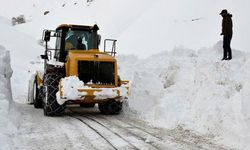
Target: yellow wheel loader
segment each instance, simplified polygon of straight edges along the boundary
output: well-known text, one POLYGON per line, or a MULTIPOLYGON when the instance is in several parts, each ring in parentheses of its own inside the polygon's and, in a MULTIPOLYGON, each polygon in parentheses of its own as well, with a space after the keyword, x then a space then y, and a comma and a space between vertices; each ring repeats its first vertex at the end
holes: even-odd
POLYGON ((45 53, 41 57, 44 61, 44 71, 37 71, 31 78, 29 82, 28 102, 34 105, 35 108, 43 108, 45 116, 58 116, 63 115, 67 105, 73 104, 77 104, 82 107, 93 107, 97 103, 101 113, 106 114, 119 114, 122 109, 123 101, 127 99, 128 95, 128 81, 119 79, 117 61, 115 57, 116 53, 116 40, 110 39, 106 39, 104 42, 104 50, 100 51, 98 48, 101 40, 101 36, 97 32, 99 29, 97 25, 91 26, 61 24, 63 25, 58 26, 56 30, 44 30, 43 35, 43 40, 45 43, 45 53), (51 41, 54 41, 55 47, 53 48, 49 45, 51 41), (110 49, 107 51, 107 45, 110 45, 110 49))

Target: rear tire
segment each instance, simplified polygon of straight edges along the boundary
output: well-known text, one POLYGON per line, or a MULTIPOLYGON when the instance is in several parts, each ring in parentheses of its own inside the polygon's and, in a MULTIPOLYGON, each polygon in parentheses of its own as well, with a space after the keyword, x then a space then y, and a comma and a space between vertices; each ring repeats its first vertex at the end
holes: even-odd
POLYGON ((65 110, 66 106, 65 104, 62 105, 58 104, 56 94, 58 92, 59 88, 59 84, 60 80, 63 76, 61 74, 51 73, 47 73, 44 78, 43 99, 43 105, 44 115, 49 116, 59 116, 63 115, 65 110))
POLYGON ((33 96, 34 107, 37 108, 42 108, 43 106, 41 97, 38 95, 40 95, 40 91, 39 93, 40 89, 38 89, 37 82, 35 78, 33 86, 33 94, 32 92, 33 96))
POLYGON ((28 89, 28 96, 26 102, 28 104, 34 104, 34 100, 33 102, 34 98, 33 99, 34 95, 34 83, 36 75, 37 74, 32 74, 29 80, 28 89))

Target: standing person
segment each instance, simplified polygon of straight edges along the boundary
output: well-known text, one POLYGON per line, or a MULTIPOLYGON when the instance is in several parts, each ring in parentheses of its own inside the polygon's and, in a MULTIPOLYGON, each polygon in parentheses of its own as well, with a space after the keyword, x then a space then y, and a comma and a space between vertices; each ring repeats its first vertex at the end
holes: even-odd
POLYGON ((223 47, 224 51, 222 60, 231 60, 232 58, 232 54, 230 45, 232 37, 233 32, 232 29, 233 25, 232 20, 232 15, 228 13, 229 12, 225 9, 223 9, 220 14, 223 18, 222 23, 222 31, 221 35, 223 35, 223 47))

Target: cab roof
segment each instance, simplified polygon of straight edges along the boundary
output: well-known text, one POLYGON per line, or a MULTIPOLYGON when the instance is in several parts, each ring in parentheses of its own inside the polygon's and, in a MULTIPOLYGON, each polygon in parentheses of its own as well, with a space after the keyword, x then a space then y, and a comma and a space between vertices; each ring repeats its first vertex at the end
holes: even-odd
POLYGON ((63 24, 59 25, 56 29, 57 30, 64 28, 73 28, 77 29, 90 30, 95 30, 95 31, 99 30, 99 28, 96 24, 92 26, 82 25, 67 24, 63 24))

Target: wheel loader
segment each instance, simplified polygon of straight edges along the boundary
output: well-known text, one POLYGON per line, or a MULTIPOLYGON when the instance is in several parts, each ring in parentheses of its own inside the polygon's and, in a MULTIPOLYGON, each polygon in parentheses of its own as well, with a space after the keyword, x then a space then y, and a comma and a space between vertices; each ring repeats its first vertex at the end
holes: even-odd
POLYGON ((106 114, 119 114, 122 109, 123 103, 128 97, 129 81, 125 80, 121 80, 118 74, 118 70, 117 61, 115 57, 116 53, 116 40, 112 39, 104 39, 104 48, 102 52, 99 48, 101 37, 97 32, 100 28, 96 25, 91 26, 62 24, 55 29, 57 30, 44 30, 42 39, 44 43, 45 51, 41 57, 44 61, 44 71, 37 71, 30 77, 28 95, 28 103, 33 104, 35 108, 43 108, 44 115, 49 116, 58 116, 63 115, 67 106, 75 103, 81 107, 94 107, 96 103, 101 113, 106 114), (48 44, 54 40, 54 47, 48 44), (108 45, 111 47, 108 49, 108 45))

